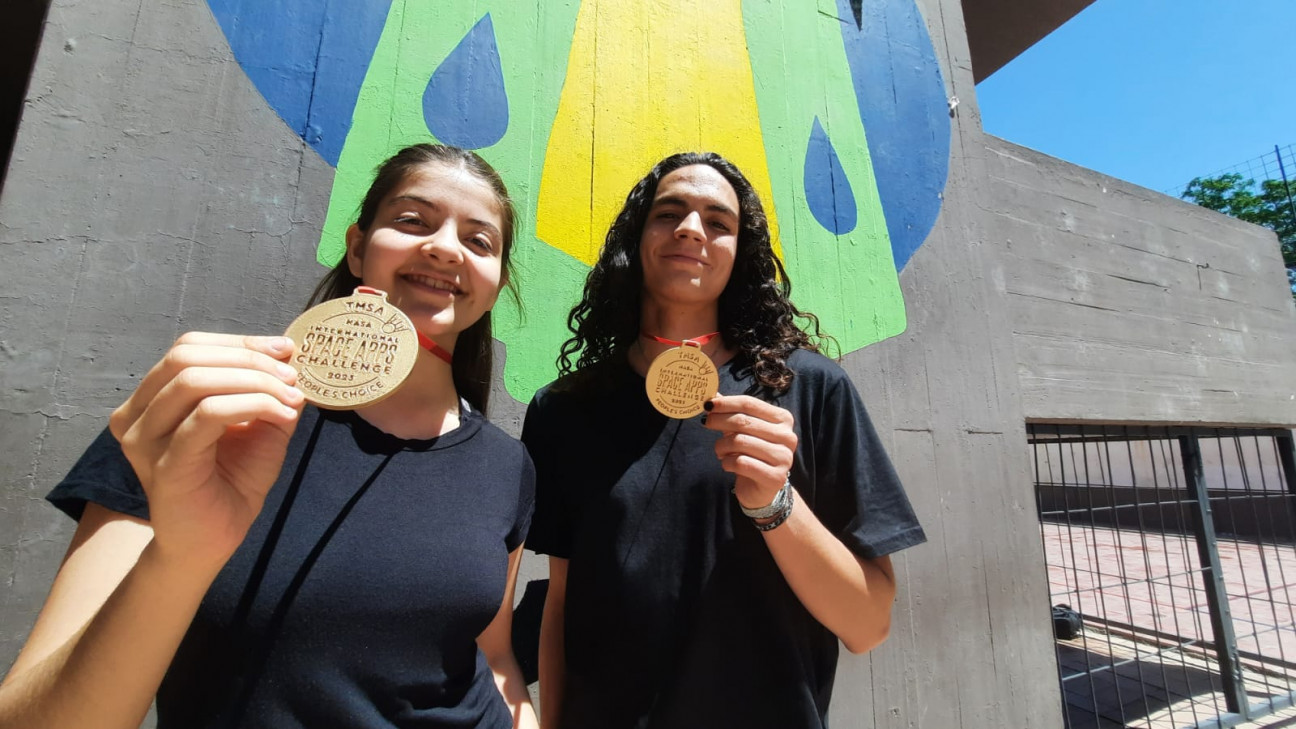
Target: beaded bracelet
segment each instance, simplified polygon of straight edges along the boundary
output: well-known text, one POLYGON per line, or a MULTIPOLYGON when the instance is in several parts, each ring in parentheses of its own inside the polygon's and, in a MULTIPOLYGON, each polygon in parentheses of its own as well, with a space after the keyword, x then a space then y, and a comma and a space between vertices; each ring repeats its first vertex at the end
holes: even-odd
POLYGON ((740 509, 745 516, 755 519, 764 519, 773 517, 782 513, 788 506, 787 502, 792 490, 789 476, 770 504, 754 509, 749 509, 739 504, 740 509))
POLYGON ((786 503, 781 513, 772 521, 765 524, 761 524, 753 521, 753 525, 761 532, 767 532, 781 526, 787 519, 792 511, 794 503, 794 492, 788 487, 787 494, 786 503))

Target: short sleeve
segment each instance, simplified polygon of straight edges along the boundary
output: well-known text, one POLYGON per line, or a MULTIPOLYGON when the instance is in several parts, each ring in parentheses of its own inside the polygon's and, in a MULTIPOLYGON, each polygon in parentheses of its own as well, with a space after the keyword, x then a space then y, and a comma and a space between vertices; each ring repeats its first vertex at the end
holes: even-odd
POLYGON ((851 551, 864 558, 877 558, 923 542, 926 538, 891 462, 884 449, 863 403, 845 372, 834 366, 823 389, 823 397, 815 409, 820 416, 812 426, 814 437, 815 489, 819 505, 815 512, 825 524, 851 551))
POLYGON ((533 517, 535 497, 535 469, 531 460, 524 450, 522 454, 523 466, 518 491, 517 510, 514 524, 506 538, 505 543, 509 552, 513 551, 527 540, 533 517))
POLYGON ((67 475, 46 497, 47 501, 74 519, 80 519, 88 502, 93 502, 109 510, 146 520, 149 516, 147 500, 140 482, 115 437, 105 428, 83 454, 67 475))
POLYGON ((542 391, 533 398, 526 412, 521 438, 535 464, 535 511, 528 540, 528 548, 538 553, 566 559, 570 557, 572 546, 571 518, 565 505, 561 465, 555 455, 561 451, 551 439, 553 434, 563 432, 562 428, 547 420, 542 391))

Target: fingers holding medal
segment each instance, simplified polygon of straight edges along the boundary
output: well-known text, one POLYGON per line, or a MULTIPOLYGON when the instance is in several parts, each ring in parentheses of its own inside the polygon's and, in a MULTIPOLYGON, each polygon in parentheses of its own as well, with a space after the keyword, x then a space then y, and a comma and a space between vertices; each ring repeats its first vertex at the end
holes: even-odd
POLYGON ((292 351, 292 343, 284 337, 250 337, 223 334, 193 333, 182 336, 142 380, 133 394, 110 417, 110 428, 143 486, 148 501, 155 542, 174 554, 206 564, 220 562, 239 542, 281 466, 288 441, 296 426, 305 399, 295 385, 297 373, 283 361, 292 351))
MULTIPOLYGON (((110 417, 109 428, 119 442, 152 405, 164 388, 180 389, 172 382, 183 375, 185 381, 197 385, 198 375, 187 372, 193 368, 228 370, 227 374, 238 377, 240 373, 259 372, 273 380, 260 383, 263 390, 300 401, 300 396, 274 387, 273 382, 277 381, 289 389, 296 383, 297 372, 283 361, 292 353, 293 343, 285 337, 260 337, 198 332, 191 332, 181 336, 158 363, 151 368, 128 399, 110 417)), ((222 373, 208 373, 208 381, 222 373)))
POLYGON ((789 411, 754 397, 743 395, 718 396, 709 400, 706 428, 723 433, 714 448, 723 468, 737 476, 735 491, 740 501, 750 508, 766 505, 783 485, 793 465, 795 451, 799 440, 794 428, 794 419, 789 411))

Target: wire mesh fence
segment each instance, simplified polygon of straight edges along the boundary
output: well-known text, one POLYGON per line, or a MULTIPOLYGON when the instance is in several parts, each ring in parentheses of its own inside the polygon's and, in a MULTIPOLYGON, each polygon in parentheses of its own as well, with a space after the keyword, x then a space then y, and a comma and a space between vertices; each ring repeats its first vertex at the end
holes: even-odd
MULTIPOLYGON (((1293 164, 1296 160, 1296 145, 1289 144, 1285 146, 1275 145, 1274 152, 1268 152, 1257 157, 1222 168, 1201 177, 1206 178, 1214 178, 1229 174, 1238 174, 1245 180, 1281 180, 1285 177, 1291 184, 1296 184, 1296 169, 1293 169, 1293 164)), ((1188 186, 1189 180, 1163 192, 1168 195, 1179 197, 1188 186)), ((1296 194, 1296 187, 1292 190, 1296 194)))
POLYGON ((1279 430, 1202 429, 1107 426, 1029 425, 1038 503, 1058 640, 1056 646, 1068 728, 1232 726, 1289 708, 1296 693, 1296 530, 1291 432, 1279 430))

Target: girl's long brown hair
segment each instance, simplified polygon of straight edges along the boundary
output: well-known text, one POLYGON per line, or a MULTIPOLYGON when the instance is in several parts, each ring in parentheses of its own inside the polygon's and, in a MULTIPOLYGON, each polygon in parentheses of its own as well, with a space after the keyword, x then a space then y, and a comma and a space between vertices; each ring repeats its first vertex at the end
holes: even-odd
MULTIPOLYGON (((381 164, 361 205, 356 225, 363 232, 369 232, 383 199, 410 176, 426 166, 439 164, 466 170, 485 182, 492 190, 500 209, 503 239, 501 248, 502 270, 507 278, 506 289, 517 300, 511 257, 511 252, 516 224, 516 212, 505 185, 496 171, 474 152, 447 145, 419 144, 403 149, 381 164)), ((474 408, 485 413, 489 400, 493 362, 491 311, 486 311, 478 321, 457 336, 451 372, 457 393, 474 408)), ((310 298, 308 307, 325 301, 350 295, 363 282, 350 271, 345 254, 337 265, 323 277, 310 298)))

